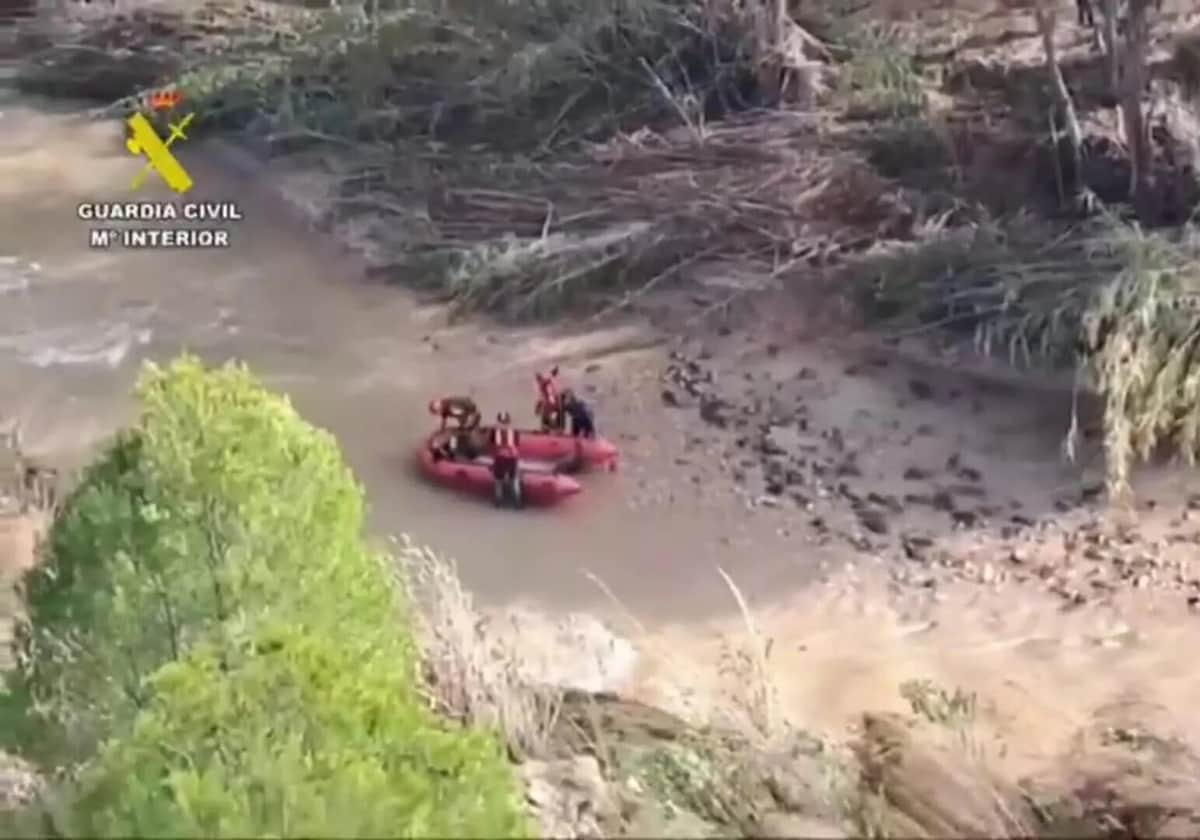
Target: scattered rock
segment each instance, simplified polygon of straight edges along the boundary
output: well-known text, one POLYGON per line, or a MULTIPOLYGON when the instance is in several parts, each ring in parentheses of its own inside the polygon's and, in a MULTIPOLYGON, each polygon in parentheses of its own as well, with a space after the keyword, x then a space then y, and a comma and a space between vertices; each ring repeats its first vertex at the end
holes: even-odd
POLYGON ((561 838, 601 838, 610 835, 621 817, 620 802, 603 776, 598 760, 592 756, 578 756, 573 758, 553 761, 529 761, 519 767, 525 784, 527 802, 542 831, 542 836, 561 838))
POLYGON ((952 520, 955 526, 963 528, 975 527, 979 521, 979 515, 973 511, 955 510, 950 512, 952 520))
POLYGON ((867 496, 867 501, 871 503, 887 510, 894 515, 898 515, 903 513, 903 506, 895 497, 871 491, 867 496))
POLYGON ((772 427, 767 430, 759 444, 759 449, 762 454, 769 456, 781 456, 787 454, 787 449, 782 446, 777 438, 777 431, 779 427, 772 427))
POLYGON ((961 466, 957 471, 957 475, 963 479, 975 483, 982 481, 982 473, 977 469, 965 466, 961 466))
POLYGON ((926 382, 919 380, 910 380, 909 384, 909 390, 915 399, 922 400, 927 400, 933 398, 934 394, 934 389, 926 382))
POLYGON ((934 546, 934 541, 927 536, 915 534, 904 534, 901 539, 901 544, 906 556, 910 559, 921 561, 926 560, 928 551, 934 546))
POLYGON ((721 428, 727 427, 729 422, 728 415, 732 407, 729 403, 719 398, 709 396, 705 396, 700 399, 699 413, 702 420, 711 425, 721 428))
POLYGON ((956 508, 955 500, 951 494, 943 489, 935 493, 931 498, 931 506, 936 510, 943 512, 953 512, 956 508))
POLYGON ((764 454, 790 457, 795 464, 805 465, 807 456, 819 452, 819 440, 807 432, 807 423, 801 419, 795 422, 770 424, 762 430, 762 447, 764 454))
POLYGON ((878 510, 869 508, 863 508, 858 511, 858 518, 863 527, 870 532, 880 535, 888 534, 890 529, 886 515, 882 512, 878 510))
POLYGON ((856 462, 854 452, 850 456, 836 467, 835 474, 840 477, 862 477, 863 474, 861 469, 856 462))

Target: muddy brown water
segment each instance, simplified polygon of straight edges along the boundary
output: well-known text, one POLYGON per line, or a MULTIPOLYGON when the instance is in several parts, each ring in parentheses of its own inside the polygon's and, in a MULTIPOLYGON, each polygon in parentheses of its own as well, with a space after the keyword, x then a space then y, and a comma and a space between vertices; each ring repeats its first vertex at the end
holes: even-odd
MULTIPOLYGON (((166 360, 186 349, 214 362, 243 359, 272 386, 288 393, 304 416, 334 432, 369 492, 374 528, 381 534, 407 533, 456 559, 467 584, 486 601, 528 600, 565 608, 606 599, 584 573, 596 574, 630 607, 647 618, 729 607, 729 598, 712 569, 718 563, 772 591, 784 580, 802 583, 809 572, 791 555, 765 564, 737 505, 702 510, 648 499, 643 477, 650 467, 633 457, 619 474, 589 477, 585 495, 560 511, 512 514, 430 487, 412 475, 411 454, 431 427, 425 405, 437 391, 471 392, 488 408, 529 416, 534 397, 532 374, 537 365, 581 347, 571 375, 580 376, 584 358, 605 354, 608 379, 619 380, 627 349, 646 339, 627 329, 564 340, 546 332, 515 333, 469 326, 443 330, 444 313, 419 304, 403 290, 368 282, 357 260, 307 227, 283 206, 271 177, 228 165, 227 155, 184 146, 179 154, 196 179, 195 200, 237 201, 247 218, 230 226, 234 244, 227 250, 141 251, 89 248, 87 224, 75 215, 79 202, 127 201, 138 165, 124 149, 120 123, 89 121, 78 109, 29 99, 10 91, 0 99, 0 413, 21 419, 30 451, 57 464, 77 465, 131 415, 131 386, 143 359, 166 360)), ((636 450, 637 417, 606 410, 604 390, 597 397, 606 432, 636 450)), ((151 181, 137 197, 168 198, 162 185, 151 181)))

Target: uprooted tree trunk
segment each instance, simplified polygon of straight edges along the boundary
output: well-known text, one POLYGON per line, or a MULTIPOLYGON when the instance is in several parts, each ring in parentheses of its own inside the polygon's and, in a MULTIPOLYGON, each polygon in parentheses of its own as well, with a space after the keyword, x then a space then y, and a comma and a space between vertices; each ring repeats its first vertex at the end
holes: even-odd
MULTIPOLYGON (((1057 9, 1052 7, 1046 2, 1039 2, 1034 7, 1035 20, 1042 39, 1051 86, 1056 107, 1062 121, 1071 151, 1072 170, 1069 181, 1073 189, 1078 189, 1081 184, 1082 174, 1082 134, 1072 96, 1064 78, 1059 61, 1054 38, 1057 25, 1057 9)), ((1056 156, 1058 152, 1057 146, 1055 152, 1056 156)))
POLYGON ((1108 90, 1114 104, 1119 101, 1120 65, 1120 59, 1118 37, 1119 0, 1101 0, 1101 13, 1100 40, 1103 53, 1105 68, 1105 79, 1108 90))
POLYGON ((756 0, 745 7, 753 18, 753 46, 759 92, 773 104, 793 106, 805 110, 815 107, 819 96, 825 87, 822 73, 831 58, 828 48, 818 39, 794 21, 790 14, 788 0, 756 0))
POLYGON ((1121 61, 1120 105, 1126 144, 1128 148, 1131 168, 1130 195, 1140 215, 1146 212, 1150 185, 1151 158, 1148 132, 1142 102, 1147 79, 1146 58, 1149 40, 1149 30, 1146 13, 1150 0, 1128 0, 1124 48, 1121 61))

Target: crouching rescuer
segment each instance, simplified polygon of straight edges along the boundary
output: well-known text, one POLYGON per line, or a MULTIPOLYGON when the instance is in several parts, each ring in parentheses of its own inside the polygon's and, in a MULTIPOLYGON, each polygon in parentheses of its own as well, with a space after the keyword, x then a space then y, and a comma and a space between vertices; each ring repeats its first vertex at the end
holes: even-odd
POLYGON ((502 411, 497 417, 497 425, 493 428, 491 439, 492 447, 493 475, 495 482, 495 504, 500 507, 509 500, 515 508, 523 507, 522 491, 519 466, 519 432, 512 427, 510 414, 502 411))
POLYGON ((481 420, 481 415, 476 404, 471 398, 463 396, 451 396, 433 400, 429 406, 429 411, 440 419, 440 428, 444 431, 452 419, 458 429, 473 430, 479 427, 481 420))
POLYGON ((570 389, 565 389, 561 396, 561 403, 563 415, 570 420, 570 428, 572 436, 578 438, 591 439, 596 437, 594 414, 591 406, 570 389))
POLYGON ((475 437, 480 428, 481 415, 474 401, 468 397, 452 396, 432 401, 429 406, 430 412, 440 418, 440 430, 442 434, 435 438, 433 453, 435 460, 469 461, 474 459, 478 454, 475 437), (449 421, 453 421, 452 428, 449 421))

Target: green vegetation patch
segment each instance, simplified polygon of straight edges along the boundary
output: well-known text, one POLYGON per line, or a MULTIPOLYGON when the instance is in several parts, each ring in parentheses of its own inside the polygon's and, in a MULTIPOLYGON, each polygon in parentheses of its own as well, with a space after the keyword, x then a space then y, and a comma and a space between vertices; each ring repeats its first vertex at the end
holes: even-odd
POLYGON ((54 820, 66 836, 264 836, 288 834, 355 836, 509 836, 526 833, 516 782, 499 738, 491 732, 464 730, 434 716, 420 689, 415 643, 386 561, 364 541, 364 497, 331 436, 304 423, 284 398, 270 393, 242 366, 209 370, 192 358, 164 369, 149 367, 138 385, 143 415, 84 476, 51 533, 49 558, 24 581, 30 620, 17 636, 18 665, 5 698, 12 744, 44 765, 78 767, 54 820))
POLYGON ((138 717, 131 734, 106 746, 79 784, 82 794, 72 811, 69 833, 74 836, 132 836, 241 837, 288 835, 358 837, 474 836, 507 837, 528 835, 510 769, 498 741, 489 734, 465 731, 439 720, 412 696, 413 677, 405 667, 405 644, 384 626, 379 632, 367 635, 326 609, 326 622, 294 621, 281 614, 257 619, 254 627, 228 638, 223 647, 207 646, 162 669, 152 680, 153 699, 138 717))

